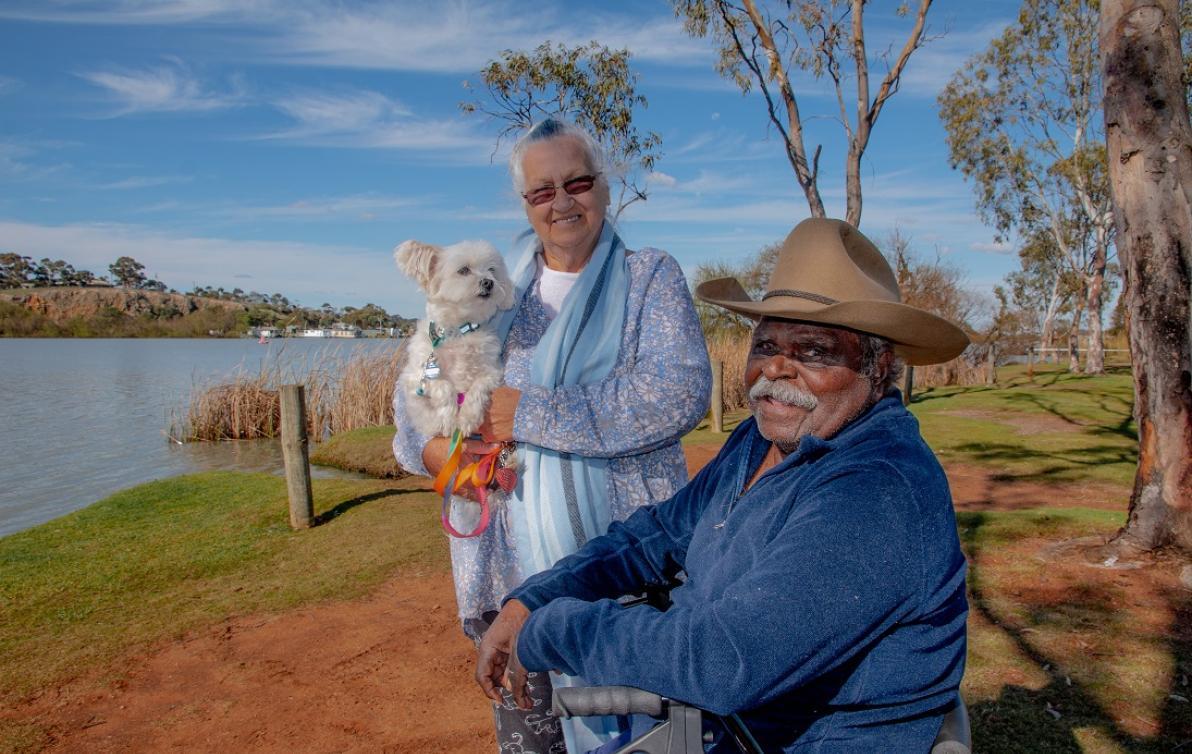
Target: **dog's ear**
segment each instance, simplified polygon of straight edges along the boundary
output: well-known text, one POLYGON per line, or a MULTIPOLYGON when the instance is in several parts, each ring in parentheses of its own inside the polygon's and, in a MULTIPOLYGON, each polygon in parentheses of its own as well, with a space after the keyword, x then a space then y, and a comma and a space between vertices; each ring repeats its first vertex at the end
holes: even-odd
POLYGON ((443 248, 413 240, 407 240, 396 247, 394 253, 395 260, 400 270, 415 281, 424 291, 428 290, 435 271, 437 258, 443 248))

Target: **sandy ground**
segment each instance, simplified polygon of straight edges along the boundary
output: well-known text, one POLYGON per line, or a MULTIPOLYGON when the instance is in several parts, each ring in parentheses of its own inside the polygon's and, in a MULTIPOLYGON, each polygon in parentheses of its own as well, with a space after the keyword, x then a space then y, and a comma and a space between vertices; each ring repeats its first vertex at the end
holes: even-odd
MULTIPOLYGON (((390 752, 492 752, 495 748, 489 708, 471 679, 473 650, 457 628, 450 577, 437 575, 396 577, 366 599, 319 605, 274 616, 241 617, 125 661, 116 684, 93 675, 49 691, 6 714, 36 723, 50 734, 50 752, 390 752)), ((1019 508, 1049 504, 1122 508, 1126 503, 1104 487, 1064 488, 1064 494, 1036 484, 995 480, 975 466, 949 468, 957 507, 966 510, 1019 508)), ((715 448, 689 447, 689 467, 698 468, 714 454, 715 448)))

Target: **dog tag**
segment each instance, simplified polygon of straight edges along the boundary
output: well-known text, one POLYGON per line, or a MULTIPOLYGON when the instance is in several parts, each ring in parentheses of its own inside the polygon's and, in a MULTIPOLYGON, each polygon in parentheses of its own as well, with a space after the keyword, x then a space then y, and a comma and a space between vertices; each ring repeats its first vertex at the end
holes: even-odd
POLYGON ((423 378, 432 380, 439 379, 441 375, 441 367, 432 355, 423 366, 423 378))

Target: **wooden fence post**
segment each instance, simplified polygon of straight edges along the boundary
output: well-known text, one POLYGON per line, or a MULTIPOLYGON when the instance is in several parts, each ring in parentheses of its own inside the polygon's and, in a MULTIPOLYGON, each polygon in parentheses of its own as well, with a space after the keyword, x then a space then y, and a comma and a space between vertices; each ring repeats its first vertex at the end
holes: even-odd
POLYGON ((914 367, 910 365, 906 365, 904 370, 903 395, 903 404, 908 406, 912 399, 913 383, 913 377, 914 367))
POLYGON ((711 365, 712 369, 712 394, 711 398, 712 430, 716 433, 723 433, 723 377, 724 367, 722 360, 713 360, 711 365))
POLYGON ((1033 382, 1034 372, 1034 345, 1027 347, 1028 371, 1028 380, 1033 382))
POLYGON ((281 386, 280 393, 281 425, 281 441, 289 501, 290 526, 294 529, 310 528, 314 521, 308 452, 308 441, 305 414, 304 389, 302 385, 291 384, 281 386))

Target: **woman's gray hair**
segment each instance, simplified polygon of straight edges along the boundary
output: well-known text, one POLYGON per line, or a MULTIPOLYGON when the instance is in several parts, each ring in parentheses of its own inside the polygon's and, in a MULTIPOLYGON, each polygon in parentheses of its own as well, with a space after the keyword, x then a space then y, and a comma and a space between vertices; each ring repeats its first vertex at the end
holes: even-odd
POLYGON ((523 163, 524 152, 535 143, 560 138, 569 137, 577 139, 582 146, 589 169, 598 176, 598 182, 607 189, 607 181, 603 151, 597 141, 584 129, 574 124, 552 118, 548 118, 535 124, 517 140, 513 147, 509 160, 509 168, 515 191, 520 195, 526 191, 523 163))

